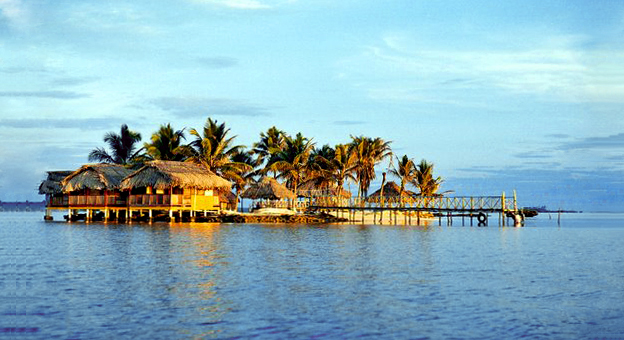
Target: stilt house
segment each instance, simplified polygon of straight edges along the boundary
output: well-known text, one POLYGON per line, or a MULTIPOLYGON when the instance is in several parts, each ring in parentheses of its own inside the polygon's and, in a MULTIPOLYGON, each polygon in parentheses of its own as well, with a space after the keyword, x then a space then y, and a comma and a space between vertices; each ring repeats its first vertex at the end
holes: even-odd
POLYGON ((132 217, 134 211, 141 215, 147 212, 150 219, 154 216, 152 212, 161 213, 168 212, 170 218, 181 217, 186 214, 193 218, 198 213, 206 213, 210 211, 217 211, 221 209, 221 204, 219 198, 219 191, 231 191, 232 183, 202 166, 187 162, 163 161, 150 161, 143 167, 125 178, 121 184, 122 190, 128 191, 128 208, 132 217))
POLYGON ((123 166, 111 164, 88 164, 83 166, 66 177, 61 182, 63 194, 67 195, 68 207, 70 213, 69 218, 72 218, 72 212, 76 210, 85 210, 86 214, 85 219, 89 220, 93 217, 93 213, 98 211, 104 213, 103 218, 108 218, 110 212, 115 213, 116 217, 119 217, 119 213, 126 210, 127 202, 127 194, 120 191, 120 182, 134 171, 123 166))

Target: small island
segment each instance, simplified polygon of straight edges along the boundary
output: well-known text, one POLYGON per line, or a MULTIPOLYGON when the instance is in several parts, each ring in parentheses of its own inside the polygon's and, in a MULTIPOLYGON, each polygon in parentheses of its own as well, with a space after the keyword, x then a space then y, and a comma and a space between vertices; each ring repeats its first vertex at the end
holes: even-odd
POLYGON ((52 219, 51 210, 65 210, 67 221, 187 221, 254 223, 325 223, 355 221, 379 223, 402 221, 406 224, 423 219, 446 218, 451 222, 453 216, 476 218, 480 224, 487 224, 489 213, 498 213, 504 226, 506 218, 514 218, 517 224, 525 216, 518 210, 514 192, 513 200, 502 195, 493 197, 446 197, 438 192, 443 181, 441 177, 434 176, 434 164, 423 159, 418 163, 406 155, 399 157, 393 154, 390 142, 379 137, 351 136, 349 143, 318 146, 314 140, 297 133, 294 137, 275 127, 261 133, 258 141, 249 148, 237 144, 226 125, 208 118, 202 129, 190 129, 187 143, 186 129, 176 130, 169 124, 163 125, 141 146, 142 135, 122 125, 119 133, 109 132, 103 137, 108 148, 100 147, 91 151, 87 159, 94 163, 86 164, 75 170, 50 171, 38 190, 46 196, 46 219, 52 219), (382 172, 381 188, 369 195, 370 183, 377 178, 376 168, 383 160, 390 160, 390 167, 382 172), (356 184, 357 195, 345 188, 345 184, 356 184), (387 175, 394 177, 396 181, 387 181, 387 175), (250 202, 245 210, 244 203, 246 199, 250 202))

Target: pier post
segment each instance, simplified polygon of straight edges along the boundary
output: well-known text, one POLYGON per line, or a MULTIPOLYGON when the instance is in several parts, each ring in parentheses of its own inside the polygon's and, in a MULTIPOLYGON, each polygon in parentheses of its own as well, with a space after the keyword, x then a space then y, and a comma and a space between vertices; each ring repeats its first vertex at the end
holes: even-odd
POLYGON ((501 214, 502 226, 504 226, 506 225, 505 221, 506 217, 505 215, 506 203, 505 193, 503 190, 501 200, 502 201, 502 205, 501 209, 502 213, 501 214))
POLYGON ((397 218, 398 210, 394 209, 394 224, 397 225, 397 218))
POLYGON ((148 220, 150 224, 153 223, 153 216, 152 209, 149 209, 148 212, 148 220))
POLYGON ((86 216, 85 218, 86 222, 90 222, 91 220, 91 209, 86 209, 86 216))
POLYGON ((173 214, 173 210, 170 209, 169 212, 170 222, 175 222, 175 218, 173 214))

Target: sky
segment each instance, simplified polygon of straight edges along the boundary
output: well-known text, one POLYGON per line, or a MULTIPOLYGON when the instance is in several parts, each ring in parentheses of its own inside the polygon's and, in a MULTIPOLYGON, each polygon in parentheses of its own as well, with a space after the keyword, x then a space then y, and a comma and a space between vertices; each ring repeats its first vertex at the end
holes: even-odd
MULTIPOLYGON (((319 145, 350 142, 352 136, 380 137, 391 141, 394 154, 435 163, 435 174, 444 178, 442 191, 451 190, 455 196, 509 195, 516 189, 520 205, 591 211, 624 211, 624 0, 525 0, 521 1, 371 0, 130 0, 0 0, 0 201, 43 200, 36 190, 48 170, 73 170, 86 163, 91 149, 104 146, 103 135, 125 124, 148 140, 161 124, 171 123, 175 129, 201 128, 208 117, 226 123, 239 144, 251 146, 262 132, 274 125, 292 135, 301 132, 319 145)), ((389 160, 378 165, 378 173, 388 168, 389 160)), ((370 186, 374 190, 380 186, 380 177, 370 186)))

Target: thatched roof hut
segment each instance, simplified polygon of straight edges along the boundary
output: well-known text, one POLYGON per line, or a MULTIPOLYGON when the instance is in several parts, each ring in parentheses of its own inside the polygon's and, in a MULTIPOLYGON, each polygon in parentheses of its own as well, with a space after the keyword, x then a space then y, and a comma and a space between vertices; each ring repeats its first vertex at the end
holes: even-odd
POLYGON ((173 187, 207 189, 231 189, 232 183, 229 181, 217 175, 213 172, 202 166, 187 162, 167 161, 155 160, 148 163, 140 169, 131 174, 124 179, 121 184, 122 189, 128 189, 146 187, 151 187, 155 189, 164 189, 173 187))
POLYGON ((219 201, 221 202, 225 202, 229 204, 234 205, 236 204, 237 198, 235 194, 232 191, 228 190, 219 190, 218 193, 219 201))
POLYGON ((251 186, 243 192, 241 196, 244 198, 257 199, 297 199, 294 193, 283 185, 278 182, 272 178, 266 177, 259 182, 251 186))
POLYGON ((66 177, 70 175, 73 171, 70 170, 66 171, 47 171, 48 177, 40 184, 39 189, 39 194, 49 194, 53 195, 62 193, 62 188, 61 181, 66 177))
POLYGON ((317 187, 313 181, 311 181, 301 185, 298 189, 298 195, 301 197, 312 197, 335 196, 340 196, 344 198, 351 198, 351 193, 343 188, 332 187, 322 188, 317 187))
MULTIPOLYGON (((393 181, 390 181, 384 184, 383 196, 386 198, 393 197, 399 197, 400 190, 400 186, 393 181)), ((368 196, 368 198, 379 198, 381 195, 381 188, 376 191, 368 196)), ((410 190, 404 189, 402 197, 411 197, 416 194, 410 190)))
POLYGON ((134 170, 128 169, 121 165, 111 164, 87 164, 72 173, 62 180, 61 184, 63 192, 69 192, 86 189, 99 190, 113 190, 118 189, 121 182, 125 177, 131 174, 134 170))

